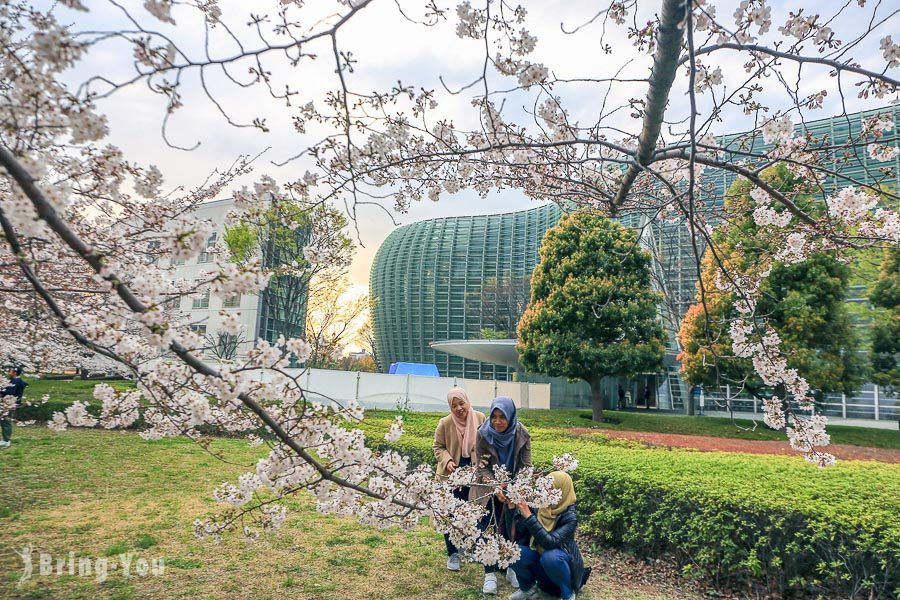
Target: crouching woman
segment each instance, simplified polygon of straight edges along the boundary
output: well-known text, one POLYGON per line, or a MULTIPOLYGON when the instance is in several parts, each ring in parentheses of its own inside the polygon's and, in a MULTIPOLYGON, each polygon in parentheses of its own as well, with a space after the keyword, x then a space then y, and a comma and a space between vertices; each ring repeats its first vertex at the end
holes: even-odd
POLYGON ((556 471, 549 474, 553 479, 554 488, 561 490, 562 498, 555 506, 539 509, 536 515, 526 503, 516 505, 521 518, 517 521, 517 527, 525 527, 529 536, 518 536, 521 557, 513 566, 521 589, 511 595, 509 600, 525 600, 539 597, 540 590, 565 600, 574 599, 576 593, 585 585, 591 569, 586 569, 575 538, 577 523, 574 486, 571 478, 566 472, 556 471), (522 543, 530 537, 530 544, 522 543))

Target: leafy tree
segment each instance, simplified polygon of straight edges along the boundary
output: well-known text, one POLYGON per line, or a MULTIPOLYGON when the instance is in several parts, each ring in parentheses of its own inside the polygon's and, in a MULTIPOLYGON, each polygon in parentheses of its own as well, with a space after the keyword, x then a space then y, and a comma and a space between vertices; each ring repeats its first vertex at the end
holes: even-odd
MULTIPOLYGON (((763 280, 756 311, 781 337, 789 368, 794 368, 808 381, 818 399, 828 392, 852 393, 863 383, 865 362, 858 355, 859 342, 846 301, 852 270, 828 252, 818 252, 795 264, 773 261, 768 277, 763 280)), ((713 386, 729 383, 744 386, 747 391, 759 397, 766 396, 769 392, 755 371, 751 359, 734 356, 729 326, 737 314, 735 293, 717 290, 716 281, 722 265, 734 276, 751 276, 765 263, 759 258, 765 254, 775 254, 782 239, 759 228, 753 217, 755 203, 750 194, 754 187, 746 180, 737 180, 727 191, 724 206, 724 222, 713 234, 711 247, 703 256, 697 303, 687 311, 678 335, 681 348, 682 373, 689 383, 713 386)), ((786 167, 778 166, 765 170, 762 178, 776 189, 784 192, 797 190, 801 183, 786 167)), ((813 213, 823 211, 812 198, 801 199, 805 210, 813 213)))
POLYGON ((589 382, 592 392, 593 420, 603 421, 600 381, 604 376, 628 376, 660 368, 664 354, 663 330, 657 319, 658 294, 651 290, 650 256, 640 248, 634 232, 594 211, 579 211, 566 216, 546 234, 539 253, 540 261, 531 280, 531 301, 519 325, 517 350, 522 364, 529 370, 550 375, 584 379, 589 382))
POLYGON ((874 383, 894 389, 900 387, 900 250, 893 248, 884 250, 885 256, 878 279, 872 289, 869 297, 874 306, 885 310, 875 317, 872 332, 871 358, 874 383))
POLYGON ((358 372, 369 372, 374 373, 378 372, 378 368, 373 357, 368 354, 361 356, 356 356, 350 355, 344 356, 334 363, 334 368, 345 371, 358 372))
POLYGON ((338 210, 322 205, 312 206, 273 194, 268 204, 249 212, 237 223, 226 230, 223 237, 232 262, 243 265, 257 260, 270 275, 269 284, 261 293, 261 325, 260 336, 272 342, 280 335, 287 337, 305 337, 308 297, 320 288, 327 293, 343 276, 353 252, 353 243, 343 232, 346 226, 346 218, 338 210))
POLYGON ((481 287, 480 293, 474 293, 467 297, 467 313, 481 315, 482 326, 479 332, 480 339, 504 339, 514 336, 518 323, 528 304, 530 295, 530 277, 507 277, 491 278, 485 281, 481 287))
POLYGON ((480 329, 478 334, 480 339, 489 340, 494 340, 507 339, 508 335, 507 331, 499 331, 489 327, 485 327, 480 329))

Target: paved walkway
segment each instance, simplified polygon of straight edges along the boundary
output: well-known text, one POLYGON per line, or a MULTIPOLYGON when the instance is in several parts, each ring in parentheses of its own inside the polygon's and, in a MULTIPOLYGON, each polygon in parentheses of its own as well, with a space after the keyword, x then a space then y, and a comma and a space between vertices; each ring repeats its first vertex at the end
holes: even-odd
MULTIPOLYGON (((751 440, 678 434, 609 430, 590 428, 574 428, 572 432, 581 435, 601 434, 610 437, 640 441, 649 446, 690 448, 705 451, 741 452, 756 454, 797 455, 798 453, 791 449, 787 441, 773 441, 751 440)), ((900 463, 900 450, 872 448, 849 445, 829 445, 826 450, 840 459, 859 460, 871 460, 888 463, 900 463)))

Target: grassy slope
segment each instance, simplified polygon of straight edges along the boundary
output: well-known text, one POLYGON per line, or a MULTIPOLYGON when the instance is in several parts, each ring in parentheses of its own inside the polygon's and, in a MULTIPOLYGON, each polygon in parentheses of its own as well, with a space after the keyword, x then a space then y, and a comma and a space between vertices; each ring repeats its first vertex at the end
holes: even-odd
MULTIPOLYGON (((4 537, 0 550, 0 597, 7 598, 127 599, 132 598, 228 599, 232 598, 367 599, 418 598, 481 599, 479 568, 468 564, 460 575, 445 571, 443 540, 426 526, 410 533, 361 527, 351 520, 318 515, 310 498, 301 495, 291 502, 288 523, 280 533, 249 546, 237 536, 227 536, 220 545, 194 540, 190 523, 216 509, 209 495, 215 486, 245 471, 245 467, 225 465, 183 438, 146 443, 133 433, 75 430, 57 435, 42 427, 17 429, 13 447, 0 453, 0 527, 4 537), (22 586, 15 586, 22 566, 12 551, 27 544, 60 557, 73 550, 77 555, 94 557, 135 551, 135 558, 166 558, 165 576, 126 579, 115 573, 102 585, 87 577, 36 577, 22 586)), ((653 589, 597 578, 586 598, 590 600, 657 600, 663 597, 653 589)), ((211 449, 225 452, 229 460, 251 466, 264 452, 238 440, 215 440, 211 449)))

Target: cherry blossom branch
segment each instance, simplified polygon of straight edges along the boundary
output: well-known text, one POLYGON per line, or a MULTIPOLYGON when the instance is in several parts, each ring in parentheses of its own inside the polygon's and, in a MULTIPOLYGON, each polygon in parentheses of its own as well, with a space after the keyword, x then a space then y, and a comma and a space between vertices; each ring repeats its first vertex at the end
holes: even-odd
MULTIPOLYGON (((0 146, 0 163, 13 178, 33 204, 37 214, 71 249, 93 268, 96 273, 111 283, 116 293, 129 309, 136 314, 146 313, 149 309, 130 289, 112 273, 104 273, 103 255, 86 245, 59 216, 30 175, 13 155, 4 147, 0 146)), ((384 496, 335 475, 298 444, 269 413, 247 394, 242 392, 238 397, 281 441, 320 473, 323 478, 340 486, 383 501, 384 496)), ((178 342, 172 342, 170 348, 185 364, 201 375, 221 379, 220 373, 196 357, 178 342)), ((53 309, 54 305, 64 323, 65 316, 50 295, 42 297, 53 309)), ((422 507, 400 500, 394 500, 398 505, 422 511, 422 507)), ((8 224, 4 218, 3 225, 5 234, 8 224)), ((38 288, 39 282, 34 279, 33 284, 38 288)))
MULTIPOLYGON (((726 49, 756 53, 784 59, 803 64, 816 64, 830 67, 836 71, 845 71, 854 73, 883 82, 895 89, 900 88, 900 80, 891 77, 884 73, 879 73, 862 67, 855 63, 838 61, 822 57, 806 56, 794 53, 781 51, 758 44, 743 44, 735 42, 723 42, 723 43, 702 47, 693 52, 693 56, 700 56, 721 50, 726 49)), ((678 60, 678 66, 686 64, 692 57, 685 56, 678 60)))
POLYGON ((759 176, 757 172, 737 164, 727 162, 705 155, 692 155, 687 148, 664 152, 657 156, 661 159, 670 158, 678 158, 686 161, 693 157, 697 163, 730 171, 740 175, 751 181, 754 185, 762 189, 779 202, 796 217, 808 225, 814 226, 818 223, 782 193, 777 190, 759 176))

